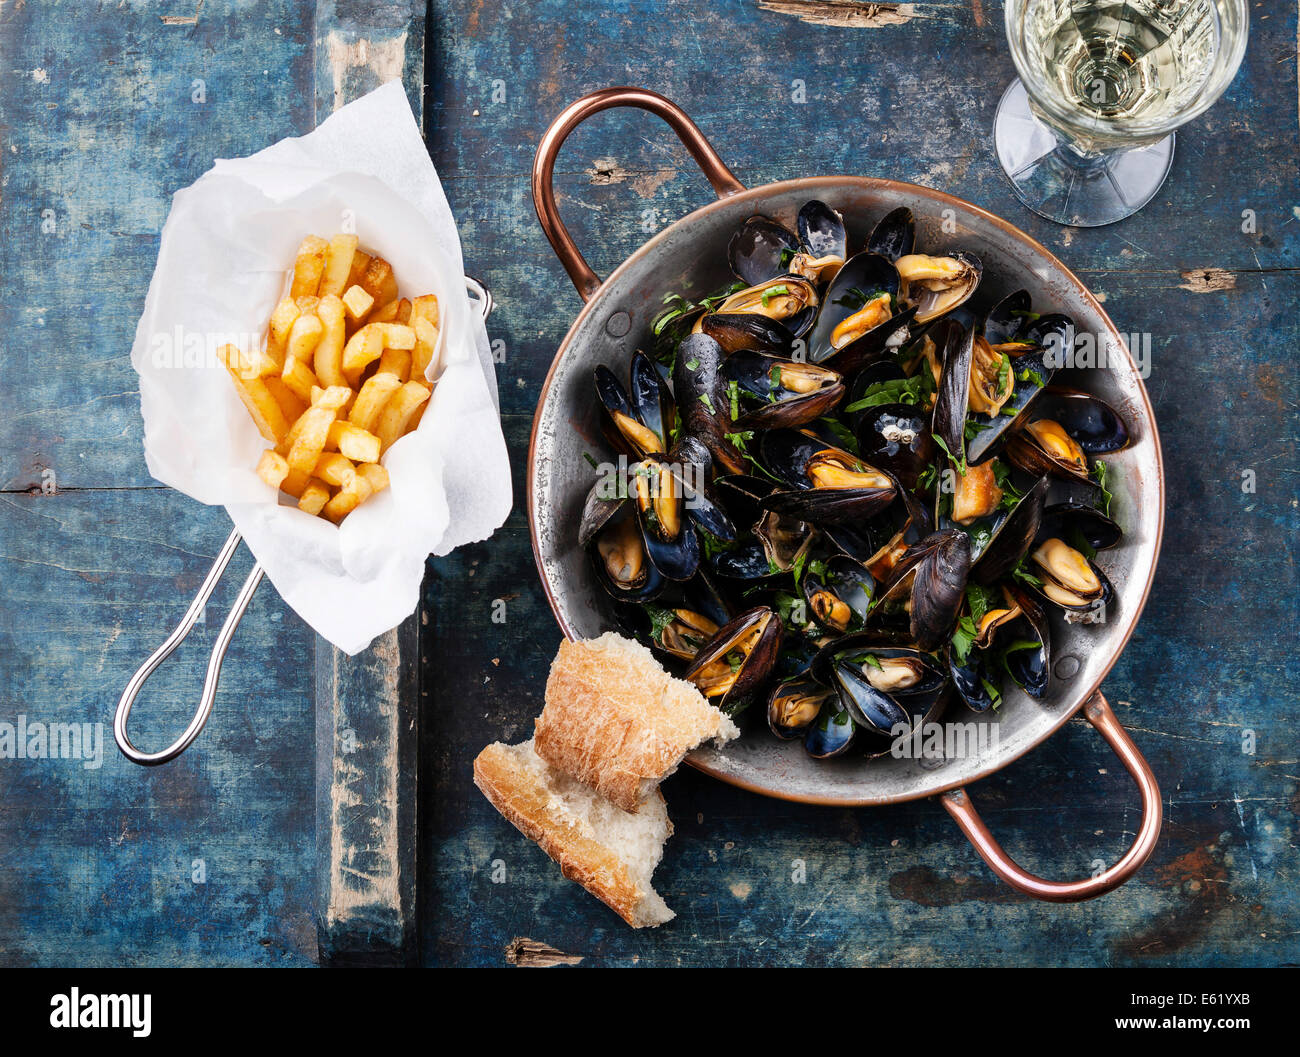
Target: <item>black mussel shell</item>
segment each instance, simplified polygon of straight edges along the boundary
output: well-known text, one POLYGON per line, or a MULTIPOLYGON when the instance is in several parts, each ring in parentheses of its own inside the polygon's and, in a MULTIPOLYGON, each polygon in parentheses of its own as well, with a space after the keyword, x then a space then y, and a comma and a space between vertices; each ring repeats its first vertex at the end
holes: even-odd
POLYGON ((691 334, 677 346, 673 374, 673 388, 683 433, 698 439, 707 447, 720 473, 742 473, 746 468, 744 457, 726 437, 735 429, 729 417, 729 402, 726 383, 720 372, 724 355, 719 343, 705 334, 691 334))
POLYGON ((1059 538, 1079 549, 1079 539, 1093 550, 1104 550, 1116 546, 1122 538, 1122 530, 1116 522, 1097 508, 1082 502, 1070 501, 1047 506, 1044 510, 1038 538, 1059 538))
POLYGON ((659 453, 665 452, 674 422, 674 407, 672 397, 657 365, 643 352, 639 350, 632 355, 630 370, 630 401, 641 423, 657 435, 661 443, 659 453))
POLYGON ((1044 314, 1027 322, 1016 340, 1025 342, 1042 347, 1046 355, 1048 365, 1055 369, 1068 366, 1071 361, 1075 343, 1076 329, 1072 318, 1060 313, 1044 314))
POLYGON ((1012 434, 1012 427, 1023 421, 1024 412, 1032 405, 1036 408, 1038 400, 1055 372, 1046 362, 1046 351, 1041 348, 1012 358, 1012 368, 1015 378, 1015 386, 1012 396, 1003 407, 1000 414, 991 418, 981 413, 972 413, 968 416, 977 428, 967 447, 967 460, 972 463, 980 463, 993 455, 1012 434))
POLYGON ((597 399, 601 409, 601 430, 605 438, 616 451, 638 458, 657 453, 663 446, 663 436, 656 433, 656 444, 641 443, 619 425, 616 416, 623 416, 636 425, 644 425, 640 415, 623 385, 609 368, 602 364, 594 368, 593 377, 597 399))
POLYGON ((754 537, 761 543, 769 565, 782 573, 791 572, 799 562, 801 556, 807 553, 816 536, 816 531, 811 524, 795 516, 765 510, 753 528, 754 537))
POLYGON ((593 535, 588 548, 598 583, 612 597, 623 602, 645 602, 653 599, 665 590, 667 580, 648 557, 644 538, 631 503, 620 503, 617 515, 609 517, 593 535), (614 544, 621 539, 624 546, 635 546, 640 549, 642 568, 635 584, 626 586, 611 575, 601 548, 607 543, 614 544))
POLYGON ((710 313, 701 319, 701 331, 718 342, 725 353, 730 354, 749 350, 781 356, 789 356, 792 350, 794 337, 790 330, 781 322, 766 316, 752 313, 710 313))
MULTIPOLYGON (((1042 582, 1033 588, 1034 592, 1046 602, 1063 613, 1068 623, 1082 622, 1086 623, 1101 622, 1106 619, 1108 609, 1115 598, 1114 587, 1095 561, 1083 552, 1078 552, 1090 568, 1098 583, 1099 591, 1083 605, 1072 605, 1050 595, 1051 579, 1047 571, 1040 566, 1032 554, 1028 564, 1030 569, 1042 582)), ((1036 545, 1034 554, 1043 546, 1041 542, 1036 545)))
POLYGON ((830 634, 841 635, 861 628, 869 611, 875 587, 874 578, 860 563, 840 553, 825 559, 825 571, 820 575, 807 570, 802 579, 801 588, 810 613, 815 621, 830 634))
POLYGON ((797 222, 798 235, 805 251, 814 258, 836 256, 847 259, 847 233, 842 215, 821 201, 811 199, 799 211, 797 222))
POLYGON ((806 752, 814 759, 825 760, 842 756, 850 750, 856 742, 857 726, 849 712, 841 703, 838 694, 830 694, 824 702, 817 718, 807 731, 803 743, 806 752))
POLYGON ((871 685, 867 677, 859 666, 845 661, 835 662, 832 671, 833 684, 840 702, 858 724, 882 735, 890 735, 899 724, 910 727, 911 715, 895 698, 871 685))
POLYGON ((866 408, 856 426, 856 435, 860 454, 864 461, 891 474, 908 490, 915 490, 920 476, 933 460, 935 447, 931 438, 929 416, 918 406, 906 404, 882 404, 866 408))
POLYGON ((701 547, 698 535, 691 520, 686 514, 685 500, 679 487, 668 485, 665 479, 677 481, 668 464, 648 461, 632 469, 633 480, 629 489, 636 493, 643 480, 651 497, 657 497, 661 489, 672 486, 677 516, 677 526, 673 532, 668 529, 658 516, 657 502, 641 503, 634 498, 646 551, 654 567, 670 580, 683 581, 691 579, 699 568, 701 547))
POLYGON ((933 533, 909 548, 893 567, 893 577, 880 595, 882 607, 900 605, 910 600, 909 629, 913 640, 921 651, 932 652, 948 640, 963 605, 971 559, 970 538, 959 529, 948 529, 933 533))
POLYGON ((757 540, 748 540, 731 549, 720 551, 712 555, 710 562, 714 574, 721 580, 743 583, 756 583, 786 575, 783 571, 772 567, 762 543, 757 540))
POLYGON ((833 696, 833 692, 815 681, 805 671, 774 685, 768 696, 767 705, 767 717, 769 729, 781 740, 791 740, 802 737, 819 717, 823 704, 833 696))
POLYGON ((616 475, 602 475, 588 492, 580 519, 578 541, 581 547, 588 547, 599 532, 623 507, 628 499, 625 482, 616 475))
POLYGON ((1007 636, 1014 646, 1022 642, 1038 641, 1037 648, 1029 647, 1013 648, 1003 654, 1004 664, 1013 681, 1032 697, 1039 699, 1046 695, 1050 681, 1050 627, 1044 611, 1031 596, 1015 587, 1009 587, 1008 591, 1014 602, 1022 610, 1022 618, 1016 622, 1007 636))
POLYGON ((955 651, 949 646, 948 655, 948 663, 949 675, 958 696, 971 710, 977 713, 984 713, 994 705, 994 698, 985 684, 995 685, 994 680, 990 678, 987 663, 982 651, 972 648, 964 664, 958 661, 955 651))
POLYGON ((941 371, 932 418, 932 434, 944 443, 952 458, 960 460, 965 456, 965 425, 967 417, 970 378, 973 356, 973 333, 953 319, 941 319, 930 331, 929 335, 935 343, 941 366, 941 371))
POLYGON ((841 401, 845 392, 842 380, 836 372, 818 365, 784 359, 755 352, 738 352, 728 357, 724 365, 724 375, 736 383, 743 402, 743 411, 735 427, 742 431, 797 427, 811 422, 831 412, 841 401), (804 384, 795 388, 790 388, 798 379, 804 384))
MULTIPOLYGON (((865 365, 871 360, 861 352, 865 348, 885 349, 889 338, 904 324, 897 313, 860 337, 836 349, 832 343, 832 336, 841 323, 859 311, 875 296, 885 292, 896 300, 899 288, 898 272, 887 259, 876 254, 864 252, 855 255, 844 264, 826 290, 821 310, 809 341, 809 359, 815 362, 825 362, 841 356, 847 350, 859 346, 850 357, 862 361, 855 366, 865 365)), ((834 367, 845 375, 851 374, 853 369, 834 367)))
POLYGON ((700 650, 682 678, 694 683, 715 706, 730 714, 738 712, 765 683, 772 672, 779 656, 783 630, 781 619, 773 610, 764 605, 743 612, 718 631, 714 638, 700 650), (731 652, 744 646, 756 631, 756 635, 734 667, 727 657, 731 652))
POLYGON ((1057 421, 1084 452, 1090 455, 1100 455, 1120 450, 1127 446, 1130 438, 1128 429, 1121 416, 1108 403, 1087 392, 1050 385, 1037 403, 1034 413, 1057 421))
POLYGON ((891 261, 912 253, 915 245, 915 223, 913 215, 907 207, 899 207, 889 212, 876 224, 867 240, 867 250, 880 255, 891 261))
POLYGON ((1038 537, 1043 518, 1045 499, 1050 486, 1050 478, 1041 477, 993 531, 992 537, 976 560, 970 572, 970 580, 984 586, 991 586, 1010 574, 1025 556, 1038 537))
POLYGON ((1048 475, 1065 480, 1076 480, 1091 485, 1093 481, 1085 452, 1081 457, 1081 462, 1067 459, 1045 449, 1029 428, 1047 420, 1035 412, 1034 416, 1008 434, 1005 446, 1005 458, 1019 469, 1034 476, 1048 475))
POLYGON ((742 528, 752 528, 763 514, 762 499, 773 491, 776 486, 770 479, 742 473, 719 476, 713 482, 713 491, 736 525, 742 528))
POLYGON ((1005 297, 994 305, 984 320, 983 335, 991 345, 1001 345, 1019 340, 1018 335, 1026 325, 1027 318, 1031 312, 1031 299, 1028 291, 1021 289, 1005 297))
POLYGON ((722 542, 733 542, 737 537, 737 531, 721 500, 709 482, 712 456, 705 444, 696 437, 687 435, 681 437, 670 453, 666 465, 681 486, 687 516, 697 525, 722 542))
POLYGON ((751 287, 787 272, 788 258, 799 251, 799 240, 797 236, 768 217, 752 216, 733 235, 728 248, 728 260, 734 274, 751 287))

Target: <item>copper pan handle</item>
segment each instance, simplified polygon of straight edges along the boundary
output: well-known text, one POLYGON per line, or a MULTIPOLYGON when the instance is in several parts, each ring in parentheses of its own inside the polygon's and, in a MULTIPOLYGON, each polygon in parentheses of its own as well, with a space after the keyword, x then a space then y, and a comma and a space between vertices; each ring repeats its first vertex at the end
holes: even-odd
POLYGON ((1095 877, 1071 882, 1047 881, 1026 871, 1012 860, 993 837, 964 789, 953 790, 942 795, 943 804, 983 859, 995 873, 1014 888, 1037 899, 1054 902, 1075 902, 1105 894, 1127 881, 1147 860, 1155 846, 1162 825, 1162 806, 1159 789, 1153 772, 1101 693, 1097 691, 1084 707, 1084 715, 1117 754, 1139 787, 1142 803, 1142 820, 1133 844, 1120 860, 1095 877))
POLYGON ((584 301, 590 300, 602 282, 586 262, 560 218, 555 198, 553 183, 555 161, 566 138, 579 124, 598 112, 615 107, 636 107, 657 115, 670 126, 694 158, 719 197, 723 199, 746 189, 721 159, 700 130, 680 107, 658 93, 635 87, 610 87, 587 95, 573 103, 558 116, 542 138, 535 157, 532 178, 532 190, 537 215, 548 240, 584 301))

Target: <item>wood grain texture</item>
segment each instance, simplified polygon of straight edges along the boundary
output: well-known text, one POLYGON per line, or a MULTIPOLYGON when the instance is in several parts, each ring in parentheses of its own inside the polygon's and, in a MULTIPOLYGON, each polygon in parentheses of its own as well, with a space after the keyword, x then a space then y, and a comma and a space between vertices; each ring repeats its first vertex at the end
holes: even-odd
MULTIPOLYGON (((418 957, 417 905, 419 692, 417 683, 419 630, 414 615, 352 658, 318 636, 316 640, 317 919, 321 965, 408 965, 418 957)), ((315 23, 317 123, 341 106, 394 78, 403 78, 418 122, 424 100, 415 88, 423 82, 424 4, 332 1, 319 4, 315 23)))
MULTIPOLYGON (((1124 888, 1096 902, 1062 908, 1025 901, 994 879, 935 802, 872 810, 826 810, 761 799, 683 770, 664 787, 676 828, 655 883, 680 918, 659 930, 631 933, 504 823, 472 788, 468 763, 485 742, 526 738, 542 702, 542 675, 560 639, 533 571, 521 491, 509 523, 492 541, 430 564, 425 670, 434 675, 422 749, 426 772, 438 775, 427 809, 425 954, 433 964, 508 965, 522 936, 594 965, 1265 965, 1300 961, 1295 921, 1300 773, 1293 732, 1300 714, 1300 682, 1292 632, 1296 592, 1296 301, 1299 289, 1295 9, 1253 9, 1252 42, 1240 75, 1218 105, 1180 133, 1173 173, 1155 201, 1126 223, 1100 230, 1061 229, 1022 210, 995 164, 989 139, 995 104, 1012 75, 997 8, 917 2, 906 24, 840 29, 750 4, 611 3, 597 16, 554 1, 513 7, 452 0, 434 3, 429 143, 462 228, 469 271, 483 275, 502 304, 489 329, 505 358, 498 372, 517 483, 542 378, 580 303, 540 232, 526 187, 533 151, 548 121, 579 94, 614 83, 642 84, 681 102, 748 186, 799 175, 843 172, 910 180, 954 193, 1013 221, 1059 256, 1095 290, 1123 333, 1150 334, 1150 388, 1164 445, 1170 499, 1163 556, 1144 619, 1104 688, 1156 771, 1167 801, 1164 834, 1151 862, 1124 888), (496 598, 506 599, 506 624, 491 623, 496 598), (1256 492, 1242 492, 1242 470, 1255 471, 1256 492), (791 101, 799 80, 808 102, 791 101)), ((1025 867, 1048 877, 1078 876, 1123 853, 1136 825, 1137 794, 1101 739, 1078 719, 1042 747, 971 790, 996 836, 1025 867)), ((708 187, 669 132, 648 114, 601 114, 571 135, 556 166, 559 205, 580 248, 603 274, 654 232, 711 199, 708 187)))

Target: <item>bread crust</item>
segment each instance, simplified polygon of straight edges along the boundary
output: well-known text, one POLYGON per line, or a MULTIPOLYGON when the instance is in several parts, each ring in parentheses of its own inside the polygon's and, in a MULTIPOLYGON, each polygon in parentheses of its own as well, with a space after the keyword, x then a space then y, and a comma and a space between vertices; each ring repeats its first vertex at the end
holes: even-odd
POLYGON ((611 632, 592 641, 562 643, 549 672, 543 712, 536 722, 535 743, 536 753, 552 766, 591 787, 624 810, 635 811, 679 765, 690 750, 710 739, 725 741, 739 734, 730 719, 707 702, 694 686, 669 675, 646 647, 611 632))
POLYGON ((513 746, 495 743, 485 748, 473 762, 474 782, 498 811, 527 837, 535 842, 559 865, 564 877, 577 882, 636 928, 661 924, 675 916, 652 889, 644 890, 638 886, 616 852, 581 831, 555 807, 553 793, 544 774, 526 764, 527 745, 513 746))

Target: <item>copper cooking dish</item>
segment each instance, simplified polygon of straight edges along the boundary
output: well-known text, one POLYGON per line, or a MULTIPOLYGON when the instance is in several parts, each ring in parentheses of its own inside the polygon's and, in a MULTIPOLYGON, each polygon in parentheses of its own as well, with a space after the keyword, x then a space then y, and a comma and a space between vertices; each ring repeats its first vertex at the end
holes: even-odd
POLYGON ((1164 522, 1163 462, 1153 414, 1143 383, 1121 335, 1085 286, 1045 248, 1006 222, 950 194, 895 181, 849 176, 804 177, 747 190, 729 170, 686 114, 668 99, 640 88, 609 88, 584 97, 562 112, 540 142, 533 171, 533 193, 541 226, 586 304, 561 343, 542 390, 531 439, 527 473, 530 529, 541 580, 560 627, 569 639, 591 638, 613 627, 609 604, 575 539, 582 503, 594 477, 582 452, 602 453, 591 374, 598 363, 621 364, 648 339, 649 325, 667 290, 698 296, 729 282, 725 249, 732 232, 753 213, 770 215, 792 227, 796 211, 811 197, 825 201, 845 215, 851 243, 860 245, 873 221, 901 204, 914 210, 919 244, 931 253, 960 248, 976 253, 985 264, 981 304, 1023 286, 1035 300, 1069 314, 1106 354, 1106 366, 1070 371, 1068 383, 1094 392, 1124 413, 1132 432, 1131 446, 1109 458, 1115 498, 1111 511, 1126 532, 1123 544, 1098 558, 1116 588, 1117 601, 1105 624, 1083 628, 1053 622, 1053 681, 1047 698, 1035 700, 1012 687, 999 714, 961 718, 999 726, 989 751, 946 760, 880 759, 811 760, 798 742, 781 742, 755 730, 724 749, 695 752, 690 765, 725 782, 759 793, 805 803, 845 806, 882 805, 937 795, 992 870, 1022 892, 1050 901, 1074 901, 1101 895, 1126 881, 1151 854, 1163 819, 1154 774, 1098 689, 1135 628, 1154 576, 1164 522), (977 813, 965 786, 1007 765, 1057 731, 1080 709, 1120 758, 1139 787, 1144 812, 1135 840, 1122 859, 1097 876, 1070 882, 1050 882, 1024 871, 1002 850, 977 813), (555 161, 567 134, 599 110, 626 106, 648 110, 667 122, 696 160, 718 197, 654 236, 603 281, 588 266, 559 218, 552 182, 555 161))

